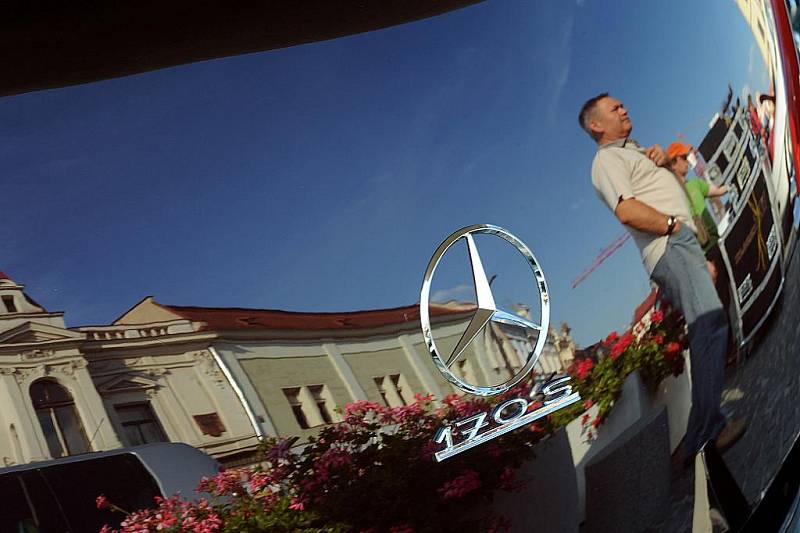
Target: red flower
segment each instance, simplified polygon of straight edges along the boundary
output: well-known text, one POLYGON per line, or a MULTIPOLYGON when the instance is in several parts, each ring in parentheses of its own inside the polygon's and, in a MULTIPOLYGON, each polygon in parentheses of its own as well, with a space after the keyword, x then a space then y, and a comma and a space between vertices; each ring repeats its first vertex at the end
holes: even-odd
POLYGON ((620 345, 618 342, 612 349, 610 355, 611 360, 616 360, 624 351, 624 349, 620 349, 620 345))
POLYGON ((534 433, 540 433, 545 432, 545 429, 537 423, 534 423, 529 426, 529 430, 534 433))
POLYGON ((661 345, 662 343, 663 345, 664 339, 663 335, 659 334, 657 334, 653 336, 653 340, 656 344, 661 345))
POLYGON ((612 331, 603 342, 603 343, 606 347, 610 346, 619 339, 619 337, 616 331, 612 331))
POLYGON ((656 309, 652 312, 651 317, 651 321, 656 324, 660 323, 664 318, 664 312, 660 309, 656 309))
POLYGON ((581 423, 582 425, 586 425, 588 422, 590 418, 590 415, 587 413, 586 415, 585 413, 581 419, 581 423))
POLYGON ((673 341, 666 345, 664 349, 664 353, 669 357, 673 357, 680 352, 681 348, 680 343, 673 341))
POLYGON ((577 365, 576 374, 579 379, 585 379, 590 373, 594 365, 593 360, 587 358, 580 361, 577 365))
POLYGON ((601 423, 601 419, 598 417, 592 421, 592 427, 596 429, 597 428, 598 428, 601 423))
POLYGON ((632 342, 633 338, 632 333, 629 331, 624 334, 612 348, 610 355, 611 359, 615 360, 629 347, 632 342))
POLYGON ((541 407, 543 406, 543 402, 536 400, 538 401, 532 401, 528 406, 526 410, 526 412, 531 412, 535 411, 541 407))
POLYGON ((588 409, 592 407, 593 406, 593 402, 591 398, 584 400, 584 409, 588 409))

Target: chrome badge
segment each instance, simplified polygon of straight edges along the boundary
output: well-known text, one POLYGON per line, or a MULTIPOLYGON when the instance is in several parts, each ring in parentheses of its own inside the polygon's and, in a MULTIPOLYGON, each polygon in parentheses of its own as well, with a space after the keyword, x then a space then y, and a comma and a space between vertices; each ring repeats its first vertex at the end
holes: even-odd
MULTIPOLYGON (((434 253, 425 272, 420 297, 420 317, 423 336, 434 363, 445 379, 467 393, 485 397, 497 395, 507 391, 527 376, 533 369, 545 345, 549 324, 549 298, 546 280, 540 266, 532 252, 522 241, 501 227, 479 223, 456 231, 443 241, 434 253), (448 250, 463 238, 466 242, 477 303, 477 308, 456 346, 449 354, 442 353, 437 347, 433 334, 429 313, 431 285, 436 268, 448 250), (483 386, 466 382, 450 369, 465 356, 466 349, 492 321, 538 332, 535 343, 524 364, 510 379, 497 385, 483 386), (540 303, 539 323, 501 309, 497 306, 473 235, 484 234, 499 237, 515 247, 530 267, 540 303)), ((437 444, 444 444, 444 448, 434 455, 440 461, 532 422, 579 400, 580 396, 569 384, 570 376, 562 376, 537 386, 534 392, 544 396, 543 404, 539 408, 531 410, 535 405, 529 398, 513 398, 498 405, 489 413, 479 413, 439 429, 434 439, 437 444)))

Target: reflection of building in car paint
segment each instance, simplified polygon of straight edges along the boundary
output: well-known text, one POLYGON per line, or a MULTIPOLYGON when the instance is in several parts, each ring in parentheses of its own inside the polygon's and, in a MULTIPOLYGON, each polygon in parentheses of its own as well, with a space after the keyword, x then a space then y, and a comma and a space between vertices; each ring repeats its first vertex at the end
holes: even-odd
POLYGON ((721 265, 717 265, 720 275, 716 283, 722 299, 728 306, 735 335, 739 343, 747 342, 764 321, 779 295, 783 284, 784 260, 792 242, 792 213, 788 206, 788 198, 777 198, 777 191, 781 191, 784 196, 788 195, 788 176, 784 166, 773 168, 766 153, 767 148, 758 135, 747 108, 737 99, 723 115, 716 115, 698 149, 704 163, 702 177, 717 185, 726 185, 729 190, 722 209, 707 199, 707 208, 714 215, 720 237, 717 243, 721 265), (775 186, 785 181, 786 188, 775 186))
POLYGON ((774 37, 765 11, 767 2, 763 0, 736 0, 737 5, 751 30, 763 59, 771 76, 775 64, 774 37))
POLYGON ((772 182, 774 201, 783 226, 784 238, 784 254, 788 256, 793 244, 794 235, 791 231, 792 213, 792 203, 796 194, 797 186, 794 174, 793 154, 787 105, 785 66, 779 61, 777 31, 773 17, 768 12, 770 8, 769 3, 762 0, 737 0, 740 9, 751 30, 767 68, 770 86, 763 94, 755 93, 753 99, 757 110, 758 120, 763 128, 765 145, 772 168, 766 178, 772 182))
MULTIPOLYGON (((0 392, 5 408, 0 415, 0 459, 7 465, 149 442, 182 441, 201 449, 229 465, 250 462, 260 435, 313 435, 316 427, 340 420, 339 408, 352 401, 367 400, 390 406, 410 404, 418 392, 439 397, 461 392, 444 380, 434 366, 420 333, 418 306, 339 313, 302 313, 271 310, 167 306, 146 297, 109 326, 65 328, 62 313, 49 313, 28 297, 22 287, 3 275, 0 279, 0 392)), ((470 382, 496 383, 507 380, 522 367, 535 342, 513 327, 494 323, 458 364, 457 373, 470 382)), ((434 335, 444 349, 453 349, 474 312, 474 304, 452 303, 431 306, 434 335)), ((560 333, 552 329, 536 370, 543 375, 562 371, 571 362, 574 347, 566 327, 560 333)))

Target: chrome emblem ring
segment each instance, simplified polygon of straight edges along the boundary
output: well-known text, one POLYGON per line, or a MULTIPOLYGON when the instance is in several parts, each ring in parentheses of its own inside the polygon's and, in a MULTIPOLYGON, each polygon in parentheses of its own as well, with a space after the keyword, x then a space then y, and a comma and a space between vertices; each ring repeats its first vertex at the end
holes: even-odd
POLYGON ((547 285, 543 272, 531 250, 519 239, 503 228, 487 224, 478 224, 459 229, 444 240, 433 254, 425 273, 420 296, 420 314, 422 333, 434 363, 445 379, 466 392, 480 396, 493 396, 508 390, 529 374, 535 365, 545 345, 549 324, 549 299, 547 285), (451 354, 442 354, 437 347, 432 332, 429 312, 431 283, 437 266, 451 246, 463 238, 467 245, 477 302, 477 308, 470 322, 451 354), (498 385, 482 386, 465 382, 452 371, 453 365, 465 356, 465 351, 491 321, 539 331, 534 348, 528 355, 524 366, 507 381, 498 385), (512 313, 499 309, 496 304, 473 237, 477 234, 486 234, 502 238, 516 248, 525 259, 530 267, 539 296, 541 313, 539 324, 512 313))

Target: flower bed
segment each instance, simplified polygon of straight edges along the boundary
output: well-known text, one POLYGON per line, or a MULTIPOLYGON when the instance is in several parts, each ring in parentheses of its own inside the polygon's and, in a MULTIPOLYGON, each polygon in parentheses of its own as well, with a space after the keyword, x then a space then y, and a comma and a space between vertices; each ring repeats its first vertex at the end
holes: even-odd
MULTIPOLYGON (((518 466, 533 458, 533 446, 554 429, 547 421, 509 434, 441 463, 434 462, 433 455, 438 447, 430 438, 440 426, 490 408, 491 404, 530 393, 526 387, 518 387, 495 400, 449 396, 437 407, 430 396, 418 396, 413 404, 390 409, 367 401, 354 402, 346 407, 343 422, 325 427, 298 452, 292 449, 296 439, 271 439, 263 444, 264 460, 260 467, 224 471, 215 477, 203 480, 198 489, 216 496, 212 503, 205 500, 193 503, 175 498, 157 500, 157 508, 132 513, 122 522, 119 531, 184 531, 209 532, 257 531, 348 532, 503 531, 508 529, 509 521, 493 513, 490 503, 496 490, 512 491, 521 488, 515 477, 518 466)), ((98 500, 99 505, 111 506, 111 502, 98 500)))
POLYGON ((672 375, 679 376, 684 370, 683 352, 686 346, 685 326, 681 314, 671 310, 653 309, 648 322, 642 322, 621 336, 614 331, 601 343, 601 347, 594 356, 575 361, 569 371, 573 378, 573 386, 577 388, 584 400, 583 405, 576 405, 553 414, 553 424, 564 425, 594 405, 598 406, 597 415, 593 418, 588 414, 584 414, 581 419, 588 439, 594 438, 594 432, 608 417, 615 403, 620 397, 626 377, 637 370, 646 386, 653 392, 665 377, 672 375))
MULTIPOLYGON (((644 383, 654 389, 663 378, 683 372, 684 325, 678 315, 655 310, 647 322, 620 336, 612 332, 603 342, 601 352, 576 362, 570 371, 584 402, 562 410, 548 418, 470 450, 441 463, 434 462, 433 454, 440 447, 431 440, 438 428, 485 410, 507 399, 530 396, 530 381, 492 399, 447 396, 438 407, 431 396, 418 396, 412 405, 390 408, 363 400, 347 405, 341 423, 326 426, 299 450, 293 448, 297 438, 269 439, 262 444, 263 462, 256 468, 228 470, 201 482, 198 490, 212 494, 214 499, 193 502, 174 497, 156 500, 156 508, 131 513, 122 521, 119 531, 106 526, 104 532, 190 531, 199 533, 256 531, 265 532, 377 532, 505 531, 511 526, 507 519, 494 513, 490 504, 496 491, 512 491, 521 488, 516 478, 518 467, 533 458, 535 443, 597 404, 597 416, 583 415, 582 420, 587 438, 593 439, 593 430, 605 421, 620 396, 625 378, 638 369, 644 383)), ((113 508, 113 504, 100 497, 97 505, 113 508)))

